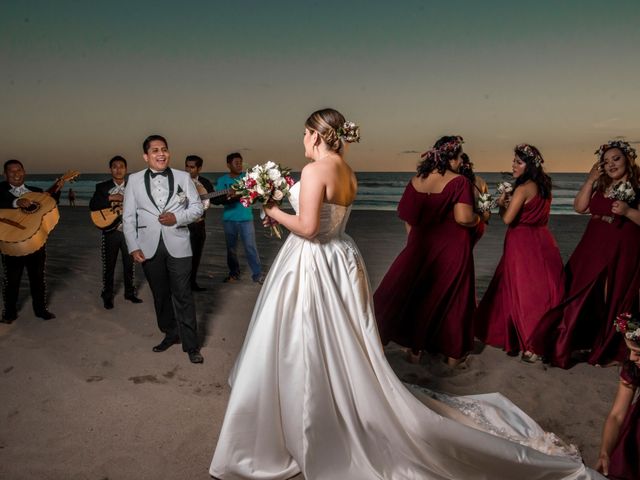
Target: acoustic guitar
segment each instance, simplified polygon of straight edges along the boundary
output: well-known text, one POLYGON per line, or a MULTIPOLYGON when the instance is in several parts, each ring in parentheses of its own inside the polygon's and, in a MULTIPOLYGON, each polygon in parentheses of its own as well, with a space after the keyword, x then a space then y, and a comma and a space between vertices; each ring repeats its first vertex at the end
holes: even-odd
POLYGON ((235 190, 231 188, 208 193, 203 188, 202 192, 199 188, 198 191, 201 200, 206 200, 211 199, 213 204, 219 205, 232 202, 226 199, 227 196, 235 194, 235 190))
POLYGON ((77 171, 69 171, 59 178, 47 192, 28 192, 20 197, 31 201, 31 206, 24 208, 20 207, 15 209, 0 209, 0 253, 12 256, 22 256, 30 254, 40 249, 46 242, 49 234, 55 227, 59 220, 59 213, 55 199, 50 195, 61 187, 57 183, 71 181, 81 174, 77 171))
POLYGON ((122 212, 122 202, 114 202, 111 207, 95 211, 91 211, 91 219, 95 226, 102 230, 108 231, 116 227, 121 218, 122 212))

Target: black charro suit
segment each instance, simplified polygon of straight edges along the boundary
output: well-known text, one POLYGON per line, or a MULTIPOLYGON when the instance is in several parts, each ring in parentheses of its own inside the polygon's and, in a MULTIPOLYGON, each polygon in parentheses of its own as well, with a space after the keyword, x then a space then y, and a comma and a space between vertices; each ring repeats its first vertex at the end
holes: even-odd
MULTIPOLYGON (((46 254, 46 244, 37 251, 23 256, 13 256, 2 254, 3 272, 4 276, 2 289, 3 293, 4 305, 2 319, 10 321, 17 318, 17 302, 21 279, 23 271, 26 267, 29 280, 33 309, 36 316, 43 317, 47 314, 47 306, 45 272, 46 254)), ((10 192, 12 188, 8 181, 1 181, 0 186, 0 209, 15 209, 14 203, 19 197, 10 192)), ((26 188, 33 192, 42 192, 43 190, 37 187, 24 184, 26 188)), ((60 192, 51 195, 59 202, 60 192)))
MULTIPOLYGON (((121 216, 112 227, 102 231, 101 251, 102 255, 102 290, 101 295, 104 300, 112 301, 114 296, 114 274, 119 252, 122 258, 124 282, 124 294, 125 298, 131 298, 135 297, 134 276, 134 263, 132 258, 128 251, 124 235, 122 231, 121 216)), ((90 202, 89 207, 91 211, 95 211, 110 208, 112 203, 109 200, 110 192, 116 187, 116 183, 112 179, 107 181, 96 184, 95 190, 90 202)), ((122 187, 124 188, 126 184, 126 180, 122 187)))
MULTIPOLYGON (((188 225, 192 250, 192 261, 191 284, 192 288, 197 288, 197 274, 206 238, 205 217, 206 211, 198 221, 197 221, 188 225)), ((197 180, 205 189, 209 193, 214 191, 214 188, 211 182, 203 176, 198 176, 197 180)))

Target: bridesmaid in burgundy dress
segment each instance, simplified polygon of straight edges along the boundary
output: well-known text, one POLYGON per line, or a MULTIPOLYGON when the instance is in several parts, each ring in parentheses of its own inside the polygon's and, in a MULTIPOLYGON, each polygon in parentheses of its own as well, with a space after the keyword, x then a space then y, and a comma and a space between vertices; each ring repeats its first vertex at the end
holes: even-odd
POLYGON ((634 398, 640 384, 640 321, 628 314, 622 314, 616 321, 616 329, 624 335, 626 345, 629 351, 628 359, 624 362, 620 375, 620 380, 614 402, 603 429, 599 458, 595 468, 612 480, 635 480, 640 479, 640 462, 638 453, 640 449, 640 400, 634 398))
POLYGON ((481 220, 481 216, 473 212, 474 202, 471 183, 457 172, 460 167, 463 141, 461 137, 447 136, 439 139, 431 150, 423 154, 416 176, 408 184, 398 207, 399 217, 405 221, 408 233, 407 244, 391 266, 374 295, 375 312, 383 345, 393 341, 412 350, 412 361, 417 362, 421 351, 444 354, 449 364, 455 367, 473 347, 472 317, 475 301, 474 268, 470 232, 481 220))
POLYGON ((563 264, 557 244, 547 227, 551 203, 551 180, 542 167, 544 160, 537 148, 527 144, 516 145, 512 168, 515 185, 512 195, 504 193, 497 201, 503 221, 508 227, 505 238, 503 255, 487 290, 479 305, 474 318, 475 335, 486 344, 502 348, 510 353, 522 352, 523 360, 531 362, 539 358, 531 350, 530 339, 540 320, 547 310, 559 304, 563 295, 563 264))
POLYGON ((625 344, 615 331, 614 320, 618 312, 631 310, 633 306, 638 304, 638 291, 640 287, 640 214, 638 207, 638 168, 635 164, 636 152, 627 142, 615 140, 601 146, 597 152, 598 160, 591 170, 587 179, 574 200, 574 208, 579 213, 592 215, 583 236, 565 267, 566 282, 564 299, 562 303, 545 314, 532 342, 534 349, 544 349, 552 364, 568 369, 572 363, 572 353, 580 350, 588 352, 588 363, 599 365, 607 365, 622 361, 626 355, 625 344), (634 191, 634 199, 618 200, 614 191, 623 182, 628 182, 634 191))

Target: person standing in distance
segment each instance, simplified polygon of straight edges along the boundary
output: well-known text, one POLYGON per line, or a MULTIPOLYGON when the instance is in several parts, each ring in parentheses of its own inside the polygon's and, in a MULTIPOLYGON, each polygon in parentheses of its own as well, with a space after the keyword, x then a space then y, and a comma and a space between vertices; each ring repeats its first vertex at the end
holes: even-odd
POLYGON ((199 350, 194 300, 190 286, 192 253, 187 225, 195 221, 202 215, 203 207, 189 173, 169 168, 170 154, 166 139, 159 135, 150 135, 143 143, 143 157, 149 168, 130 175, 124 197, 123 220, 125 239, 134 261, 141 264, 153 295, 158 325, 165 336, 161 343, 152 348, 154 352, 163 352, 180 341, 184 350, 192 363, 203 363, 203 358, 199 350))
MULTIPOLYGON (((235 282, 240 279, 240 267, 237 255, 237 247, 238 237, 241 237, 244 247, 246 257, 252 272, 252 281, 263 284, 263 278, 260 260, 256 245, 252 208, 245 207, 240 203, 238 195, 228 195, 229 201, 224 204, 223 225, 227 250, 227 259, 229 275, 224 279, 224 283, 235 282)), ((228 189, 236 182, 243 171, 243 159, 240 153, 235 152, 227 155, 226 161, 229 172, 218 179, 216 185, 216 191, 228 189)))

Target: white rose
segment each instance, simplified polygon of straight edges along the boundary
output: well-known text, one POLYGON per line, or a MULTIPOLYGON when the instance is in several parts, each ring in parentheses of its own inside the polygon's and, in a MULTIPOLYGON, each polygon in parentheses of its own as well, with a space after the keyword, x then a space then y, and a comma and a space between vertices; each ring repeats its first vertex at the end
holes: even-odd
POLYGON ((281 178, 281 174, 279 170, 274 168, 270 169, 267 172, 270 179, 270 180, 275 181, 281 178))
POLYGON ((276 190, 273 194, 272 196, 275 201, 278 201, 282 200, 284 196, 282 191, 280 190, 276 190))
POLYGON ((272 161, 268 161, 264 166, 265 169, 268 170, 272 169, 276 167, 276 164, 272 161))
POLYGON ((257 172, 252 171, 252 172, 247 175, 252 179, 257 181, 260 177, 260 174, 257 172))

